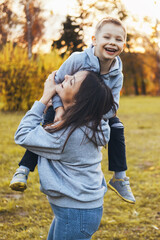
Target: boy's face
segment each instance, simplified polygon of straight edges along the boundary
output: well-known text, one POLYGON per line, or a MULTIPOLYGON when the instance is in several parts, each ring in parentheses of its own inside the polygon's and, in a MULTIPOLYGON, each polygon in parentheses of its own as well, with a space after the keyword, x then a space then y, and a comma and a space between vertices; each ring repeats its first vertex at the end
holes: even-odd
POLYGON ((97 35, 92 37, 92 42, 95 47, 95 55, 102 61, 115 59, 114 58, 117 56, 123 51, 125 44, 125 33, 122 27, 114 24, 112 23, 108 23, 104 24, 97 34, 97 35))

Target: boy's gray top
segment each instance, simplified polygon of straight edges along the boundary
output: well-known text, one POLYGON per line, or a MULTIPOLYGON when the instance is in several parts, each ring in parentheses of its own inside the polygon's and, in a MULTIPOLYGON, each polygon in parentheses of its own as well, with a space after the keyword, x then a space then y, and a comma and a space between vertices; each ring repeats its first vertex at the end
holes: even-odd
MULTIPOLYGON (((97 132, 97 140, 99 147, 97 148, 94 143, 86 139, 83 142, 85 126, 77 129, 71 134, 62 154, 62 150, 63 146, 69 131, 69 129, 65 129, 52 133, 48 133, 40 124, 42 120, 43 112, 46 106, 37 100, 29 111, 27 112, 20 124, 15 135, 15 142, 33 152, 39 155, 38 162, 38 169, 40 178, 41 190, 43 192, 47 195, 50 202, 61 207, 78 208, 95 208, 101 206, 103 203, 103 198, 107 188, 106 183, 101 168, 101 162, 102 158, 101 151, 101 147, 103 144, 103 138, 100 132, 97 132), (99 139, 100 136, 101 142, 99 139)), ((110 132, 108 124, 102 120, 102 129, 107 143, 109 140, 110 132)))
MULTIPOLYGON (((57 72, 56 75, 55 79, 56 83, 60 83, 63 82, 65 74, 66 75, 72 75, 76 73, 77 71, 84 70, 93 71, 100 74, 100 66, 99 59, 94 54, 94 48, 92 45, 84 51, 82 52, 76 52, 72 54, 71 55, 62 65, 57 72)), ((117 104, 117 108, 118 110, 119 103, 120 91, 122 88, 123 83, 122 64, 120 57, 115 57, 115 61, 110 70, 107 74, 101 75, 101 77, 106 85, 111 89, 114 99, 117 104)), ((53 105, 55 110, 58 107, 62 106, 62 103, 59 96, 57 94, 53 99, 53 105)), ((115 114, 112 110, 104 116, 105 119, 109 119, 115 115, 115 114)))

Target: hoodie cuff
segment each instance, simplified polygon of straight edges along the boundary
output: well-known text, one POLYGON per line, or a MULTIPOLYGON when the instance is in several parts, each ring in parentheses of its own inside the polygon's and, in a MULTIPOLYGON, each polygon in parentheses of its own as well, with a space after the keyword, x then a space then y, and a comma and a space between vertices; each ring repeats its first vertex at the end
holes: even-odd
POLYGON ((46 105, 39 101, 35 101, 31 109, 31 111, 32 111, 37 114, 42 116, 46 107, 46 105))

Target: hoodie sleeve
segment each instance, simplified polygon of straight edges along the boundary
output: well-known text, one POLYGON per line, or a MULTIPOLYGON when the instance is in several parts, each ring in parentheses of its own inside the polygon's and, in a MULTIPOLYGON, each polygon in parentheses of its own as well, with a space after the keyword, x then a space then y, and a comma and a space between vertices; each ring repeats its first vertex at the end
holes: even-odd
POLYGON ((42 120, 42 118, 43 112, 46 106, 42 103, 38 101, 36 101, 33 105, 31 109, 26 114, 21 121, 19 126, 15 134, 15 142, 25 148, 36 154, 46 158, 48 159, 59 160, 62 149, 62 144, 64 143, 61 144, 59 139, 57 133, 55 133, 51 134, 44 130, 42 126, 40 124, 42 120))
MULTIPOLYGON (((58 84, 63 82, 64 80, 65 75, 72 75, 74 74, 81 69, 82 63, 83 62, 82 59, 83 52, 76 52, 72 54, 71 55, 61 66, 57 72, 55 78, 55 82, 58 84)), ((61 106, 63 106, 62 102, 59 96, 57 95, 56 94, 53 98, 53 108, 55 109, 61 106)))
POLYGON ((107 142, 108 143, 110 139, 110 128, 108 123, 109 122, 102 119, 101 121, 101 129, 103 133, 103 136, 102 133, 101 135, 100 128, 98 128, 99 132, 97 132, 96 136, 98 144, 100 145, 98 146, 105 146, 107 142))
MULTIPOLYGON (((121 73, 115 85, 111 90, 112 90, 112 94, 115 102, 116 104, 116 111, 118 110, 119 106, 120 92, 122 88, 123 84, 123 74, 121 73)), ((106 122, 106 120, 111 118, 115 116, 116 113, 112 110, 111 109, 108 113, 103 116, 103 118, 106 122)))

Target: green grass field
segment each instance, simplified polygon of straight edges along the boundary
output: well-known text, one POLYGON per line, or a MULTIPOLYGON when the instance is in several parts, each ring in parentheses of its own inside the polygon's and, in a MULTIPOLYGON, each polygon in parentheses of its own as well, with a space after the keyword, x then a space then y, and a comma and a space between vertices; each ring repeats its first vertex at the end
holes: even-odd
MULTIPOLYGON (((130 178, 132 189, 136 198, 136 205, 129 204, 120 199, 115 193, 110 190, 106 193, 104 201, 104 212, 100 227, 93 237, 94 240, 117 240, 121 239, 126 240, 151 240, 156 240, 160 239, 160 97, 121 97, 120 108, 118 115, 125 126, 125 136, 126 140, 128 169, 127 174, 130 178)), ((25 150, 18 146, 14 142, 14 134, 24 113, 6 113, 0 112, 0 176, 1 174, 0 183, 0 240, 17 240, 46 239, 47 233, 53 216, 50 206, 44 194, 39 191, 39 181, 37 169, 29 175, 28 184, 28 189, 23 193, 21 193, 10 190, 9 185, 11 178, 17 167, 20 159, 25 150)), ((103 150, 103 170, 107 181, 111 178, 112 173, 108 171, 107 150, 103 150)))

